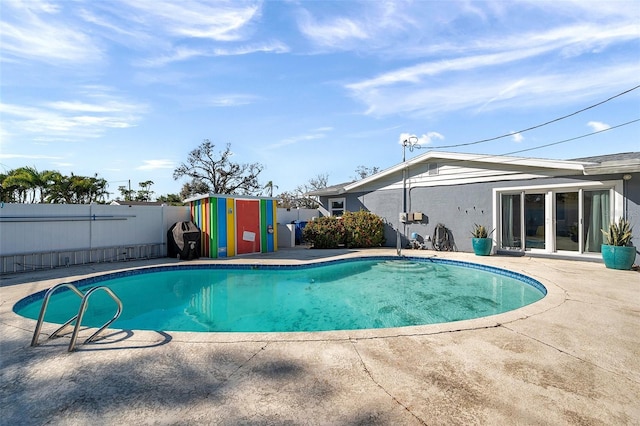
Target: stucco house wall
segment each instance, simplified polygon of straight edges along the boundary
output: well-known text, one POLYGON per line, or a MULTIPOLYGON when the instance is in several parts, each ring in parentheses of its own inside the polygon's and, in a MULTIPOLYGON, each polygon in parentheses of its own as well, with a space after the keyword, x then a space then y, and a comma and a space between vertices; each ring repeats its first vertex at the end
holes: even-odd
MULTIPOLYGON (((402 168, 397 167, 381 172, 380 178, 370 177, 358 183, 345 184, 343 188, 332 187, 331 192, 326 194, 317 193, 323 206, 330 206, 332 200, 344 200, 347 211, 368 210, 382 217, 386 224, 385 234, 386 246, 396 247, 398 232, 401 238, 401 247, 406 247, 412 234, 416 233, 426 240, 432 236, 436 225, 440 222, 450 229, 457 251, 472 252, 471 232, 474 224, 481 224, 494 231, 494 241, 498 232, 500 194, 504 191, 537 188, 543 193, 565 191, 611 189, 612 211, 615 217, 626 217, 634 228, 633 245, 640 248, 640 153, 632 153, 631 164, 627 161, 613 173, 605 174, 597 163, 585 162, 590 168, 581 169, 580 162, 571 161, 556 165, 553 161, 539 160, 522 165, 494 163, 488 165, 458 162, 458 170, 451 166, 448 175, 432 176, 427 175, 429 157, 424 164, 417 161, 409 166, 403 183, 402 168), (422 212, 422 220, 402 223, 399 216, 403 212, 422 212), (403 199, 403 187, 407 189, 403 199), (406 211, 402 208, 406 201, 406 211)), ((598 253, 578 253, 586 260, 601 261, 598 253)), ((549 223, 552 209, 550 205, 544 219, 549 223)), ((636 263, 640 264, 640 255, 636 255, 636 263)), ((546 255, 538 249, 535 255, 546 255)), ((556 251, 545 254, 558 255, 556 251)), ((427 241, 427 246, 431 248, 431 242, 427 241)))
MULTIPOLYGON (((492 231, 494 218, 493 187, 507 188, 534 185, 563 185, 588 181, 612 180, 620 176, 605 176, 583 176, 579 177, 491 182, 447 186, 408 188, 407 193, 407 212, 423 212, 423 221, 407 223, 406 232, 403 224, 398 220, 402 209, 402 189, 373 191, 353 194, 345 194, 347 211, 357 211, 361 209, 370 211, 383 218, 387 224, 385 231, 386 246, 396 246, 396 230, 400 229, 403 247, 406 246, 412 233, 417 233, 424 238, 432 236, 436 225, 441 223, 451 230, 458 251, 472 252, 471 231, 474 224, 482 224, 492 231)), ((627 216, 634 227, 634 246, 640 247, 640 174, 632 174, 626 189, 627 216)), ((329 197, 321 197, 321 202, 326 203, 329 197)))

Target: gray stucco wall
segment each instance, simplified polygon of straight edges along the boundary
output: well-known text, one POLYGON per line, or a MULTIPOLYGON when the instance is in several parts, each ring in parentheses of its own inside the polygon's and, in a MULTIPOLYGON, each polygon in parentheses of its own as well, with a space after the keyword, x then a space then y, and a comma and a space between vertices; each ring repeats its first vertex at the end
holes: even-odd
POLYGON ((625 203, 625 213, 633 228, 633 233, 634 237, 632 241, 634 246, 636 247, 636 264, 640 264, 640 173, 632 174, 632 179, 624 182, 624 191, 626 196, 625 203))
MULTIPOLYGON (((351 211, 368 210, 382 217, 387 224, 385 232, 386 246, 396 247, 396 231, 399 227, 402 237, 402 247, 406 246, 409 237, 414 231, 423 237, 432 236, 436 224, 441 223, 451 230, 458 251, 472 252, 471 231, 475 223, 485 225, 488 229, 492 229, 493 215, 492 197, 494 188, 502 188, 541 185, 557 185, 588 181, 620 180, 622 175, 580 176, 568 178, 555 178, 528 180, 505 181, 456 185, 452 186, 422 187, 407 189, 407 212, 422 212, 424 216, 422 222, 406 224, 406 232, 403 224, 399 223, 399 215, 402 210, 402 190, 382 190, 364 193, 345 194, 347 209, 351 211)), ((634 228, 633 244, 640 249, 640 173, 634 173, 632 179, 624 182, 625 214, 634 228)), ((636 258, 636 263, 640 263, 640 252, 636 258)))
POLYGON ((457 250, 462 251, 472 251, 471 240, 471 231, 474 223, 482 224, 491 229, 492 217, 492 189, 494 185, 490 183, 451 186, 411 188, 407 190, 407 212, 423 212, 423 220, 419 222, 406 223, 406 233, 405 226, 399 222, 399 215, 402 210, 402 190, 396 190, 377 191, 365 194, 357 194, 357 198, 351 196, 347 198, 347 208, 351 210, 352 205, 358 205, 384 218, 388 224, 385 234, 388 246, 396 246, 396 231, 399 227, 401 234, 403 248, 408 242, 408 238, 414 232, 425 238, 433 235, 434 228, 439 223, 443 223, 451 231, 457 250))

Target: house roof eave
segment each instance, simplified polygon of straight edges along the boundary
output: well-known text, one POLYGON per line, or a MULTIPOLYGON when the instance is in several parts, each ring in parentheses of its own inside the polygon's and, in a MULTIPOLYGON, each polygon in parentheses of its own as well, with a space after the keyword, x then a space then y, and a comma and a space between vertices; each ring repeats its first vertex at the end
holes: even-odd
POLYGON ((400 171, 404 168, 432 160, 440 160, 473 162, 495 164, 508 164, 521 167, 548 168, 551 169, 564 170, 575 173, 584 173, 585 164, 596 164, 594 163, 588 163, 572 160, 554 160, 498 155, 470 154, 430 151, 384 170, 359 181, 354 182, 344 187, 344 191, 347 192, 389 175, 400 171))

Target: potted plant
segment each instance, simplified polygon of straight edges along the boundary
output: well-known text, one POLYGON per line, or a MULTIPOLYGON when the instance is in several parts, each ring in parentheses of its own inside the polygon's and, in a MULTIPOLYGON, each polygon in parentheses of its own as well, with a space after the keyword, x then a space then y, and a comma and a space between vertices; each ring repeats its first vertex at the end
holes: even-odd
POLYGON ((490 234, 487 230, 485 226, 476 224, 474 224, 474 227, 471 233, 473 238, 472 237, 472 242, 474 253, 479 256, 485 256, 490 255, 492 249, 493 241, 489 236, 490 234))
POLYGON ((605 242, 601 247, 601 254, 606 267, 611 269, 626 270, 631 269, 636 256, 636 251, 635 247, 631 245, 632 235, 632 228, 627 220, 620 218, 617 224, 615 221, 610 224, 608 231, 601 230, 605 237, 605 242))

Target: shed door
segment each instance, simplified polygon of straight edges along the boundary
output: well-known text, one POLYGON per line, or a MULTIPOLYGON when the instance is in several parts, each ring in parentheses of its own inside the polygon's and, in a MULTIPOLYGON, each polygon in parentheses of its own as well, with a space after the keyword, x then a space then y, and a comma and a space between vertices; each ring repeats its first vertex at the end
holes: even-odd
POLYGON ((236 231, 237 253, 242 254, 259 252, 261 249, 260 222, 260 206, 258 200, 236 200, 236 231))

